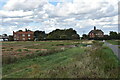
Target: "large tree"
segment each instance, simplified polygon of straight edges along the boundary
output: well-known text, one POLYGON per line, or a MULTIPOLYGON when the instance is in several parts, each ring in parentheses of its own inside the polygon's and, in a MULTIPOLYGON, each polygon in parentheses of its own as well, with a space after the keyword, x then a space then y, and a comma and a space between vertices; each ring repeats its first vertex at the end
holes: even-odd
POLYGON ((117 39, 117 35, 118 37, 117 32, 110 31, 110 33, 109 34, 111 39, 117 39))
POLYGON ((34 39, 38 41, 41 40, 45 40, 46 38, 46 36, 45 31, 40 31, 38 30, 34 32, 34 39))
POLYGON ((61 40, 68 40, 75 39, 79 39, 79 36, 76 31, 71 28, 70 29, 66 29, 62 30, 58 29, 54 30, 48 34, 47 39, 61 40))

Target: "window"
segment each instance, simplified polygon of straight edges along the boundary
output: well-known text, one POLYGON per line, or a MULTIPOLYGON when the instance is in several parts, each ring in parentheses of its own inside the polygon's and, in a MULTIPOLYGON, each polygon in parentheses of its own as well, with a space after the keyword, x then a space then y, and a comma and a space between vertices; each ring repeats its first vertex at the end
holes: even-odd
POLYGON ((13 39, 16 40, 16 38, 13 39))
POLYGON ((28 34, 29 37, 32 35, 28 34))
POLYGON ((28 38, 29 41, 31 38, 28 38))
POLYGON ((16 34, 13 36, 16 37, 16 34))
POLYGON ((25 38, 22 39, 25 40, 25 38))
POLYGON ((23 38, 25 35, 26 34, 22 34, 23 38))

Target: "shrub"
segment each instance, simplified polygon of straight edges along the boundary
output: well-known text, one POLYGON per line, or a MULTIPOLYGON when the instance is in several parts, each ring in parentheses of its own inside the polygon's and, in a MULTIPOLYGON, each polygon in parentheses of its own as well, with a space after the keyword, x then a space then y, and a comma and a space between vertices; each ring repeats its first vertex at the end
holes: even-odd
POLYGON ((2 64, 8 64, 16 62, 18 60, 17 57, 10 55, 6 55, 8 56, 3 56, 2 59, 2 64))
POLYGON ((13 50, 13 48, 9 48, 12 50, 13 50))
POLYGON ((31 51, 27 49, 26 49, 23 50, 29 52, 31 51))
POLYGON ((2 49, 5 49, 5 47, 2 47, 2 49))
POLYGON ((96 46, 101 46, 105 43, 103 42, 93 41, 93 44, 96 46))
POLYGON ((32 54, 28 54, 24 57, 27 58, 32 58, 36 57, 36 54, 34 53, 32 54))
POLYGON ((22 49, 18 49, 15 51, 22 52, 22 49))
POLYGON ((56 46, 64 46, 64 44, 56 44, 56 46))
POLYGON ((40 52, 40 50, 36 50, 35 52, 40 52))

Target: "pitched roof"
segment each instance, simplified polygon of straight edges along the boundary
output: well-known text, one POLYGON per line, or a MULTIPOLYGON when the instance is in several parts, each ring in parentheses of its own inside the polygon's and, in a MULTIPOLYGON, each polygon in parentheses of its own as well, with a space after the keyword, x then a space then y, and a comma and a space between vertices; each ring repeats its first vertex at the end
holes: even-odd
POLYGON ((96 29, 98 30, 92 30, 88 33, 92 33, 96 34, 101 32, 104 33, 102 32, 104 31, 100 30, 96 29))
POLYGON ((33 34, 35 32, 29 31, 25 32, 27 31, 20 31, 22 32, 18 31, 13 33, 22 34, 33 34))

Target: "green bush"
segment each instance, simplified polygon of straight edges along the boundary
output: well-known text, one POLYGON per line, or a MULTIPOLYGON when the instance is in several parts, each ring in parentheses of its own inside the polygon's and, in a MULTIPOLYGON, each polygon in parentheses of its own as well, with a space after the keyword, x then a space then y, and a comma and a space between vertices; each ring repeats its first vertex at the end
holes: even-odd
POLYGON ((27 49, 26 49, 23 50, 29 52, 31 51, 27 49))
POLYGON ((18 49, 15 51, 22 52, 22 49, 18 49))
POLYGON ((93 44, 96 46, 102 46, 104 43, 105 42, 93 41, 93 44))
POLYGON ((5 47, 2 47, 2 49, 5 49, 5 47))

